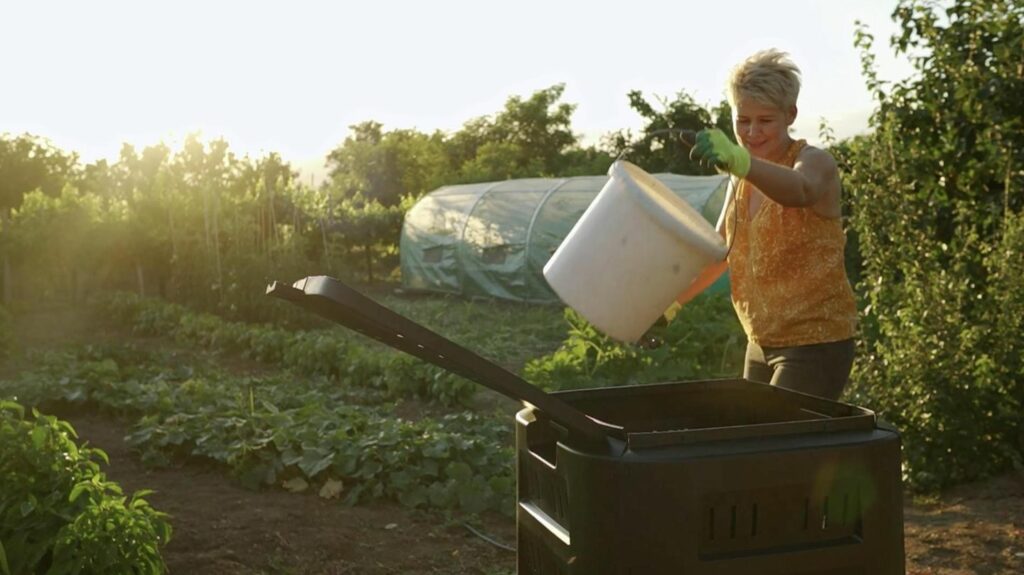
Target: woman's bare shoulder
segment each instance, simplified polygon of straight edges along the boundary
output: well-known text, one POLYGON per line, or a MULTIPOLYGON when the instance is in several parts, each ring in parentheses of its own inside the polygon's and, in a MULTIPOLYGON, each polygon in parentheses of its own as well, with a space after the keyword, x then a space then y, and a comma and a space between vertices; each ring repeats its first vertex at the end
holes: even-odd
POLYGON ((836 169, 836 161, 832 154, 825 150, 811 145, 806 145, 801 149, 796 158, 798 163, 807 163, 815 167, 836 169))

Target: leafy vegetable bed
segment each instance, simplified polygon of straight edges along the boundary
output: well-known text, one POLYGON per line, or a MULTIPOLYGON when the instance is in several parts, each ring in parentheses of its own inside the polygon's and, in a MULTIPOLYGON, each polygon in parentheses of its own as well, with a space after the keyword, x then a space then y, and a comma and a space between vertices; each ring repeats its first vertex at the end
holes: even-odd
POLYGON ((323 377, 305 380, 285 373, 266 377, 239 377, 212 370, 201 374, 189 366, 174 366, 175 359, 132 350, 87 348, 74 353, 49 353, 36 356, 36 368, 0 385, 0 397, 14 397, 33 406, 47 401, 89 403, 136 419, 133 430, 127 439, 149 464, 163 465, 183 456, 205 457, 224 464, 247 486, 278 485, 294 490, 316 489, 321 496, 353 503, 372 498, 394 499, 406 505, 478 512, 489 509, 511 513, 514 482, 511 422, 466 412, 413 422, 397 418, 382 406, 355 404, 352 395, 323 377))

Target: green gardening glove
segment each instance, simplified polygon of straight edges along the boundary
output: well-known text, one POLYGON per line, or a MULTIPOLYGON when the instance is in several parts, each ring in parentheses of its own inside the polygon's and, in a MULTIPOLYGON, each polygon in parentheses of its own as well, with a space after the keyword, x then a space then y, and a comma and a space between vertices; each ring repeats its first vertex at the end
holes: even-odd
POLYGON ((690 152, 690 158, 706 166, 713 166, 722 171, 726 171, 740 178, 744 178, 749 173, 751 162, 750 152, 729 140, 725 133, 718 129, 711 129, 698 132, 695 143, 690 152))

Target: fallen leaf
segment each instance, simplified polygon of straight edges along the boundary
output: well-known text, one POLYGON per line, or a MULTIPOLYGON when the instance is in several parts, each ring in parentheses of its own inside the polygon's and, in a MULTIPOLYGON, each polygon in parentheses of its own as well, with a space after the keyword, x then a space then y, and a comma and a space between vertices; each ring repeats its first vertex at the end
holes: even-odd
POLYGON ((341 480, 333 479, 328 479, 324 484, 319 491, 319 497, 327 499, 333 499, 339 497, 343 490, 343 483, 341 480))
POLYGON ((283 487, 289 491, 294 493, 301 492, 307 489, 309 485, 302 477, 297 477, 283 482, 283 487))

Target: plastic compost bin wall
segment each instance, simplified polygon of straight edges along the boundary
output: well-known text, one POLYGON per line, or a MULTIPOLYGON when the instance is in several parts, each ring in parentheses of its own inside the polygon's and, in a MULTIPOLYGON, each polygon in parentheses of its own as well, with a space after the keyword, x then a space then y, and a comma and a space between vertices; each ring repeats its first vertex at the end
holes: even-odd
POLYGON ((520 411, 516 419, 518 490, 518 573, 536 575, 617 574, 904 575, 904 563, 900 442, 897 431, 875 421, 870 411, 744 380, 724 380, 717 382, 687 382, 563 392, 556 395, 594 417, 626 427, 631 447, 621 456, 580 451, 559 441, 559 432, 533 407, 520 411))

